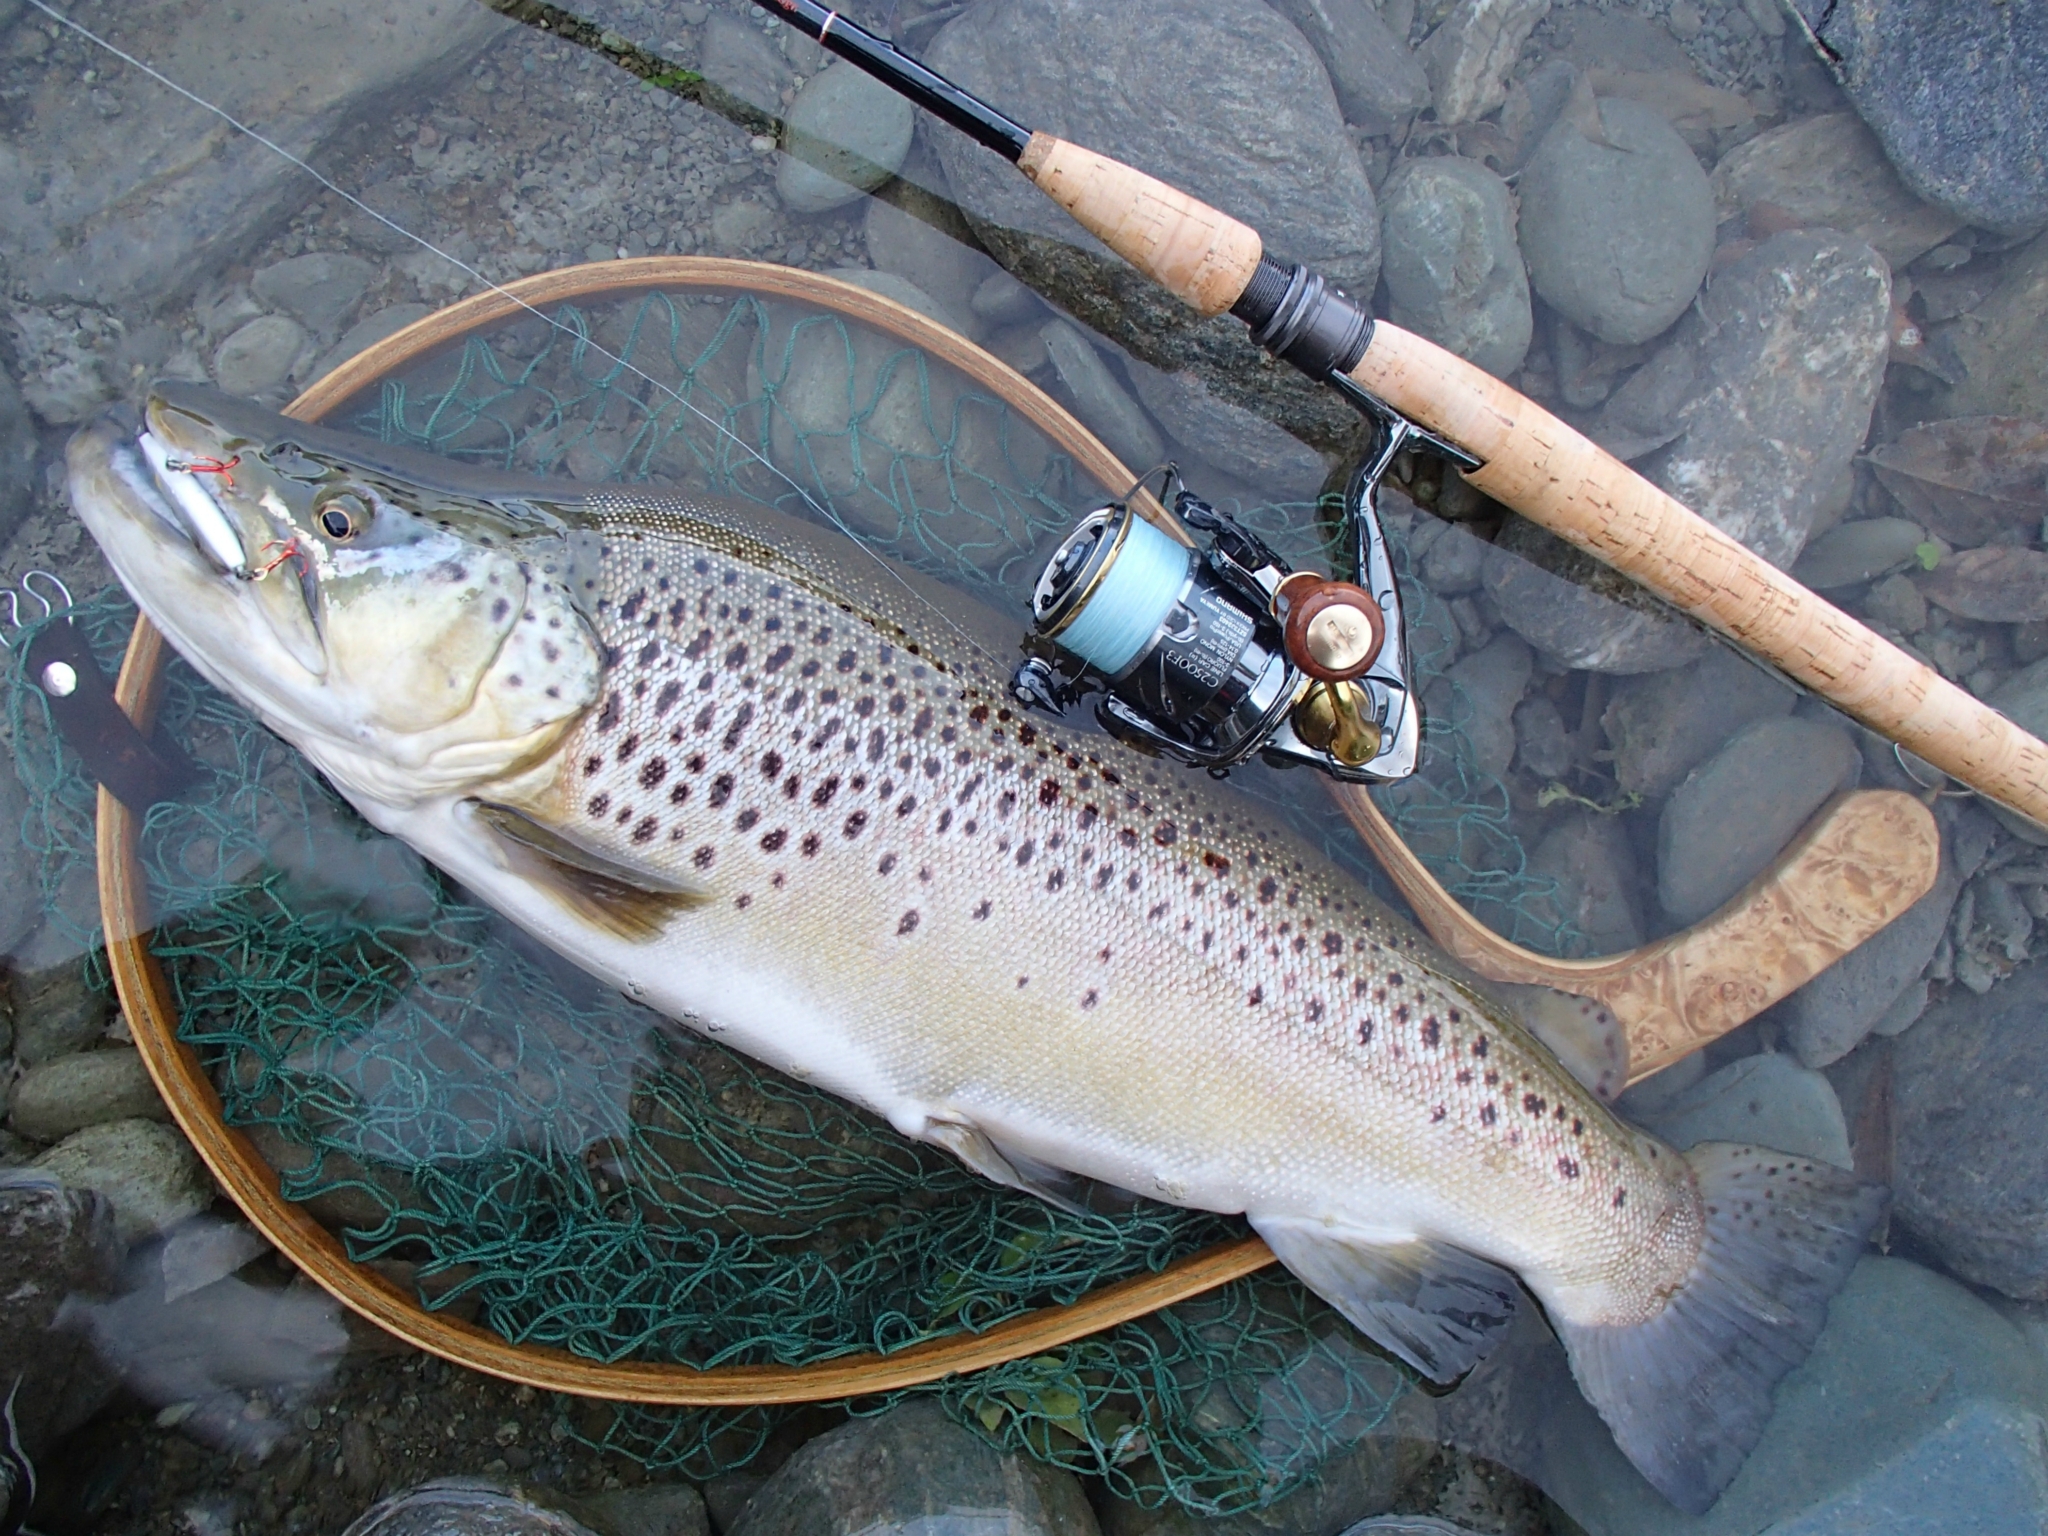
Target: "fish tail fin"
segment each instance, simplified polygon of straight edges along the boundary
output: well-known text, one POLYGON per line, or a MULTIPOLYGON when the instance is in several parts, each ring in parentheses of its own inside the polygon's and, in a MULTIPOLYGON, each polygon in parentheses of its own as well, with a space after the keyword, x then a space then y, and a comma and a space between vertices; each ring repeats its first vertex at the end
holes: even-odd
POLYGON ((1652 1485, 1677 1507, 1697 1515, 1711 1507, 1760 1439, 1773 1407, 1773 1389, 1811 1350, 1825 1322, 1829 1301, 1848 1278, 1882 1212, 1887 1192, 1837 1167, 1754 1147, 1709 1142, 1684 1153, 1698 1181, 1705 1230, 1693 1270, 1652 1319, 1630 1326, 1575 1325, 1560 1321, 1559 1330, 1581 1389, 1612 1430, 1618 1446, 1652 1485))

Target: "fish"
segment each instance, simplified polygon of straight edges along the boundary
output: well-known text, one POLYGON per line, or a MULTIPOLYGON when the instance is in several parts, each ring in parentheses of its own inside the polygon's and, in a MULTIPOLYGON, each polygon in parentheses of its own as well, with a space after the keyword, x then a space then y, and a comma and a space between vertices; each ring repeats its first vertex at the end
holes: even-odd
POLYGON ((1885 1191, 1811 1159, 1726 1143, 1678 1151, 1624 1121, 1558 1063, 1506 998, 1469 976, 1350 877, 1243 798, 1077 722, 1021 709, 1006 686, 1022 623, 809 523, 688 493, 482 476, 431 456, 296 422, 196 385, 152 389, 139 431, 107 419, 82 428, 67 450, 71 502, 140 608, 193 667, 301 751, 363 816, 595 977, 783 1072, 856 1102, 998 1183, 1065 1203, 1079 1179, 1248 1220, 1286 1268, 1380 1346, 1435 1382, 1457 1381, 1503 1336, 1527 1290, 1562 1341, 1579 1386, 1648 1481, 1682 1509, 1709 1508, 1764 1432, 1775 1384, 1808 1353, 1880 1213, 1885 1191))

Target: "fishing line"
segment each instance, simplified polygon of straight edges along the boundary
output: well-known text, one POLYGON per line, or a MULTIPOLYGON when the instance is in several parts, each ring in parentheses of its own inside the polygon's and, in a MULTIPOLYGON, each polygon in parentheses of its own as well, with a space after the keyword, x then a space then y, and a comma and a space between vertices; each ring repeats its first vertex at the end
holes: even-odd
POLYGON ((547 314, 469 264, 382 213, 255 128, 41 0, 27 0, 30 5, 64 27, 219 119, 312 178, 317 184, 387 228, 447 262, 486 288, 557 330, 580 341, 606 359, 639 378, 729 440, 792 489, 815 512, 841 532, 917 602, 927 608, 989 662, 1000 665, 972 635, 905 579, 892 563, 871 547, 834 511, 820 504, 794 479, 720 421, 676 391, 586 335, 547 314))

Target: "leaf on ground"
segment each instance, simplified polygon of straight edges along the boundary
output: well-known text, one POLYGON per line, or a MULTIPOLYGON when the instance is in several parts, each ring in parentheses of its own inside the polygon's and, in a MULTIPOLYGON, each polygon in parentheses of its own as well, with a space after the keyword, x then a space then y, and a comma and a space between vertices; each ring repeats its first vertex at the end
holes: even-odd
POLYGON ((2003 545, 1965 551, 1947 560, 1920 583, 1923 594, 1931 602, 1963 618, 1985 622, 2018 623, 2048 620, 2048 552, 2003 545))
POLYGON ((1933 422, 1910 430, 1867 456, 1879 479, 1910 516, 1954 544, 1980 545, 2000 536, 2035 537, 2048 510, 2048 420, 2007 417, 1972 417, 1933 422))

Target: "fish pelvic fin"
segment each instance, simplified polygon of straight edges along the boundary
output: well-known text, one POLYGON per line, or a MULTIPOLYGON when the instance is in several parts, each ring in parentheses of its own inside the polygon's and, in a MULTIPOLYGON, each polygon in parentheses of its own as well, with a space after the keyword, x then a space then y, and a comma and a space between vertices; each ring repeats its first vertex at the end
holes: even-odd
POLYGON ((1598 1000, 1543 985, 1521 984, 1495 984, 1495 988, 1512 1007, 1529 1030, 1552 1052, 1561 1066, 1605 1104, 1613 1101, 1628 1083, 1629 1052, 1626 1032, 1619 1018, 1598 1000))
POLYGON ((1514 1274, 1458 1248, 1418 1238, 1392 1244, 1366 1242, 1314 1221, 1256 1218, 1250 1223, 1288 1270, 1377 1344, 1436 1383, 1448 1383, 1467 1373, 1505 1334, 1518 1304, 1519 1286, 1514 1274))
POLYGON ((518 870, 572 912, 625 939, 643 942, 659 934, 668 917, 713 899, 707 888, 634 868, 573 839, 512 806, 480 800, 470 802, 477 819, 491 831, 518 870))
POLYGON ((1692 1271, 1653 1318, 1632 1326, 1582 1326, 1556 1322, 1578 1383, 1631 1463, 1673 1505, 1695 1516, 1709 1510, 1755 1448, 1772 1413, 1774 1386, 1809 1354, 1825 1322, 1829 1301, 1848 1278, 1881 1214, 1888 1192, 1824 1163, 1748 1146, 1707 1142, 1684 1154, 1696 1178, 1704 1217, 1704 1236, 1692 1271))

